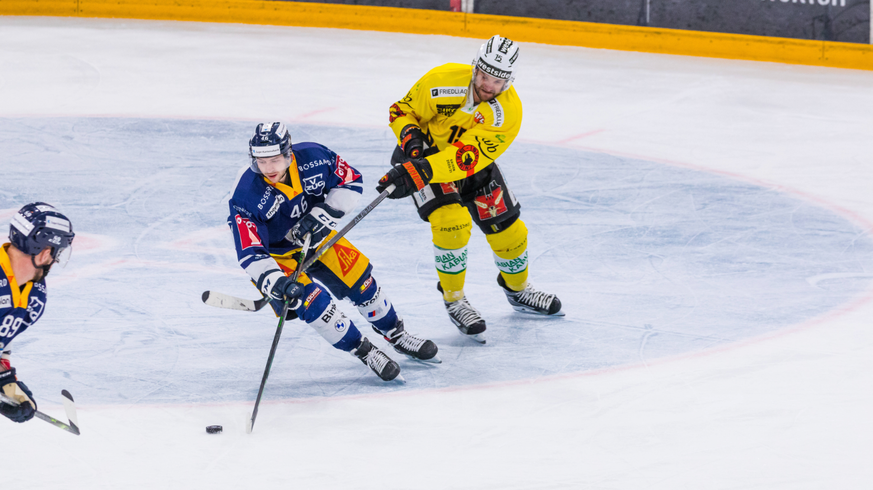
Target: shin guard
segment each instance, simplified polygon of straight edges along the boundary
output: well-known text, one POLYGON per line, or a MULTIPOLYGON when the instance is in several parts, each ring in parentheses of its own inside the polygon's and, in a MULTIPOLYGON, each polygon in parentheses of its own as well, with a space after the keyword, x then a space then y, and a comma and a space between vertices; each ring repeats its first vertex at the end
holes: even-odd
POLYGON ((304 295, 305 299, 296 311, 299 317, 307 323, 332 345, 338 349, 348 351, 358 345, 362 336, 352 321, 344 315, 328 292, 313 282, 306 286, 304 295))
POLYGON ((458 204, 450 204, 441 207, 432 212, 428 218, 432 229, 435 261, 435 265, 444 293, 444 298, 448 301, 454 301, 464 297, 463 288, 465 279, 467 256, 467 244, 471 236, 472 220, 467 209, 458 204))
POLYGON ((507 286, 514 291, 521 291, 527 286, 528 268, 527 239, 528 232, 523 220, 519 219, 504 231, 486 236, 494 255, 494 260, 507 286))

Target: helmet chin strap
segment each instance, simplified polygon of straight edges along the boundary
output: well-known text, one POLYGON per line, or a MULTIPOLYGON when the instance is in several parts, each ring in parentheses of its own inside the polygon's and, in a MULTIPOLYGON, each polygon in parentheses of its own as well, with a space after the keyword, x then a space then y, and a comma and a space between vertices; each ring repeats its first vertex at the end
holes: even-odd
POLYGON ((34 268, 38 270, 42 270, 42 274, 38 277, 35 277, 34 280, 37 281, 42 279, 46 277, 49 273, 51 267, 54 263, 54 256, 52 256, 53 260, 49 264, 40 266, 35 263, 35 259, 36 255, 31 255, 31 262, 34 268))

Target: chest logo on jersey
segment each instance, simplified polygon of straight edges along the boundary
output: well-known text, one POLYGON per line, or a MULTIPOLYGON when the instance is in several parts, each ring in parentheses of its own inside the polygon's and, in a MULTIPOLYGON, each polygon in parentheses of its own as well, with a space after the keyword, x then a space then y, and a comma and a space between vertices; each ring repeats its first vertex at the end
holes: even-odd
POLYGON ((470 175, 474 172, 480 154, 478 148, 473 145, 461 145, 457 142, 458 150, 456 151, 455 160, 458 168, 470 175))
POLYGON ((468 87, 458 86, 460 87, 435 87, 431 89, 431 98, 446 97, 461 97, 466 96, 468 87))
POLYGON ((345 185, 353 182, 361 177, 354 168, 349 165, 337 154, 336 161, 336 169, 334 173, 342 181, 340 185, 345 185))
POLYGON ((35 322, 39 317, 42 313, 45 305, 43 301, 36 297, 31 296, 29 300, 29 304, 27 309, 31 323, 35 322))
POLYGON ((282 194, 277 194, 275 200, 273 204, 266 214, 266 219, 268 220, 272 218, 279 210, 282 203, 285 202, 285 198, 282 194))
POLYGON ((360 256, 360 252, 354 249, 337 244, 332 247, 336 254, 343 276, 346 276, 353 268, 360 256))
POLYGON ((12 300, 11 295, 2 295, 4 296, 0 296, 0 308, 8 308, 12 306, 12 300))
POLYGON ((0 287, 6 287, 8 284, 8 280, 4 278, 5 279, 0 279, 0 287))
POLYGON ((442 115, 446 117, 450 117, 460 108, 460 104, 438 104, 436 106, 438 114, 442 115))
POLYGON ((259 247, 263 245, 257 231, 257 226, 249 220, 238 215, 236 215, 235 220, 237 227, 240 240, 241 249, 244 250, 253 247, 259 247))
POLYGON ((313 176, 304 178, 302 179, 304 187, 304 191, 308 194, 316 196, 320 196, 322 193, 325 186, 325 183, 321 174, 318 174, 313 176))
POLYGON ((477 196, 474 201, 476 205, 480 220, 485 220, 492 219, 508 211, 504 197, 504 193, 502 188, 496 181, 492 181, 487 188, 488 190, 487 194, 477 196))

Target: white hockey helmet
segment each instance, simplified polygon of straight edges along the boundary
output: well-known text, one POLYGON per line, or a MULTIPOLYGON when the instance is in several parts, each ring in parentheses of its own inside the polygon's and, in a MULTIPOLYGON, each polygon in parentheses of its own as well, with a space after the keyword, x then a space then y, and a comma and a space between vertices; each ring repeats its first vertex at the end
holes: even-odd
POLYGON ((481 46, 476 57, 473 61, 473 73, 475 74, 477 69, 491 76, 506 80, 503 90, 509 89, 514 80, 514 66, 518 58, 519 48, 517 44, 511 40, 498 35, 494 35, 481 46))

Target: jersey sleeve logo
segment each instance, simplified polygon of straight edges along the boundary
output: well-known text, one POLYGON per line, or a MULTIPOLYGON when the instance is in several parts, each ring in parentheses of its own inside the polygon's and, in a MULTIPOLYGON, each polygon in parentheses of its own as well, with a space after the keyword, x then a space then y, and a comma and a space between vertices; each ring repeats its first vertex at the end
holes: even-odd
POLYGON ((401 117, 406 116, 405 112, 401 110, 397 103, 395 103, 390 107, 389 112, 389 124, 394 122, 397 118, 401 117))
POLYGON ((337 154, 336 161, 336 166, 335 175, 340 178, 342 182, 340 185, 345 185, 353 182, 361 177, 359 173, 357 173, 355 169, 349 165, 337 154))
POLYGON ((240 240, 241 249, 245 250, 252 247, 259 247, 263 246, 260 238, 257 232, 257 226, 249 220, 238 215, 235 215, 235 220, 237 227, 240 240))

